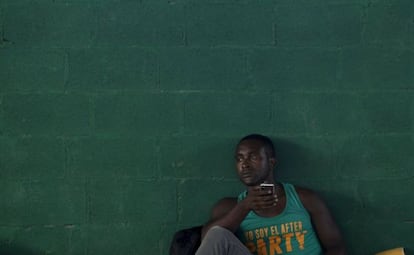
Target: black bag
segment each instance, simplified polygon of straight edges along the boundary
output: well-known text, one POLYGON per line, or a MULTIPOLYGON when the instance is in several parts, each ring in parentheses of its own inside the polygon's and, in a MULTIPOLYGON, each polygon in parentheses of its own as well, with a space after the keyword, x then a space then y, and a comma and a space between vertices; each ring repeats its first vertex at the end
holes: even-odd
POLYGON ((201 234, 202 226, 198 226, 190 228, 179 230, 174 235, 171 243, 169 255, 194 255, 200 245, 201 241, 201 234))

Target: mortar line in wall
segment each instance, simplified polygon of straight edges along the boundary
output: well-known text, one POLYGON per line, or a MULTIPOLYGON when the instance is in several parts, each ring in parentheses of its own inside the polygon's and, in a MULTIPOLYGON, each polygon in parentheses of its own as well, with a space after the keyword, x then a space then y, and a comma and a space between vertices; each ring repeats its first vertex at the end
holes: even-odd
POLYGON ((81 226, 82 224, 83 223, 75 222, 77 223, 73 223, 55 224, 0 224, 0 227, 26 228, 66 228, 70 227, 81 226))
POLYGON ((343 73, 343 53, 344 53, 342 48, 338 50, 336 57, 337 57, 336 62, 337 60, 338 65, 336 69, 335 80, 335 84, 338 85, 342 79, 343 73))
POLYGON ((84 196, 85 202, 85 212, 86 222, 88 226, 91 222, 91 213, 90 209, 91 204, 90 197, 90 182, 88 177, 85 177, 84 180, 85 198, 84 196))
MULTIPOLYGON (((42 178, 41 180, 37 179, 33 179, 30 177, 19 177, 13 178, 3 177, 2 180, 5 181, 16 182, 16 181, 24 183, 29 183, 27 184, 34 183, 52 182, 55 181, 66 181, 68 180, 64 177, 60 177, 56 178, 55 177, 51 178, 42 178)), ((73 177, 69 180, 74 181, 80 181, 84 179, 80 178, 73 177)))
POLYGON ((96 127, 96 121, 95 110, 96 106, 95 105, 96 97, 95 95, 91 95, 89 98, 88 102, 89 104, 89 114, 88 112, 89 118, 89 125, 90 125, 89 130, 90 134, 89 132, 90 137, 93 133, 94 134, 96 127))
MULTIPOLYGON (((85 225, 89 228, 91 224, 91 200, 89 191, 90 189, 90 184, 89 179, 88 177, 84 177, 84 181, 85 197, 84 196, 85 202, 85 211, 86 223, 85 225)), ((90 236, 89 231, 87 231, 88 233, 86 236, 86 243, 89 243, 90 241, 90 236)), ((85 245, 85 251, 84 249, 85 254, 89 254, 89 245, 85 245)))
MULTIPOLYGON (((273 118, 276 114, 275 115, 275 110, 274 108, 276 107, 269 107, 270 109, 267 114, 268 114, 268 119, 269 123, 273 123, 273 118)), ((276 98, 275 97, 271 97, 267 99, 269 100, 269 105, 272 106, 276 105, 275 102, 276 98)))
POLYGON ((5 40, 4 37, 4 28, 3 13, 2 7, 0 4, 0 45, 2 45, 5 40))
POLYGON ((362 6, 362 11, 360 19, 361 19, 361 30, 360 35, 361 43, 364 47, 365 46, 367 45, 365 41, 366 26, 367 22, 367 7, 368 9, 371 5, 372 3, 370 0, 366 3, 367 4, 362 6))
POLYGON ((155 148, 154 147, 156 154, 156 173, 157 171, 156 179, 161 180, 162 178, 161 167, 161 163, 160 163, 162 159, 161 152, 160 154, 161 142, 160 137, 156 137, 154 140, 154 144, 155 148))
POLYGON ((187 180, 185 179, 181 179, 180 181, 179 179, 177 183, 178 187, 177 191, 178 197, 178 201, 177 199, 178 205, 178 213, 177 222, 182 222, 182 216, 184 209, 183 207, 180 207, 182 198, 179 187, 184 184, 187 180))
POLYGON ((12 41, 10 41, 5 38, 5 34, 4 33, 5 29, 4 24, 4 19, 2 6, 0 6, 0 48, 7 46, 13 45, 15 43, 12 41))
MULTIPOLYGON (((388 177, 380 177, 382 178, 376 177, 365 177, 363 178, 359 177, 343 178, 339 177, 331 178, 322 178, 324 177, 308 179, 309 182, 350 182, 354 183, 367 182, 386 182, 391 181, 389 182, 402 181, 411 181, 414 177, 392 177, 386 176, 388 177)), ((303 179, 285 177, 285 178, 278 177, 286 181, 297 182, 303 181, 303 179)))
POLYGON ((247 79, 247 83, 248 89, 246 90, 249 90, 252 85, 253 87, 254 81, 254 79, 252 67, 249 60, 249 56, 252 54, 250 50, 247 50, 243 52, 244 71, 243 69, 244 73, 245 72, 247 79))
MULTIPOLYGON (((125 135, 119 134, 110 134, 112 135, 104 134, 81 135, 61 136, 55 136, 59 139, 64 138, 69 140, 72 139, 105 138, 106 139, 137 139, 147 135, 150 136, 156 136, 162 139, 188 137, 188 138, 200 136, 214 138, 233 138, 233 134, 229 133, 212 134, 209 132, 200 132, 198 133, 186 133, 185 135, 181 133, 173 134, 150 134, 152 133, 144 134, 129 134, 125 135)), ((414 132, 408 131, 404 132, 364 133, 332 133, 328 134, 296 133, 289 133, 271 130, 268 131, 268 132, 276 135, 281 138, 293 138, 297 137, 318 138, 336 138, 359 137, 381 137, 404 136, 410 136, 414 135, 414 132)), ((20 139, 29 137, 25 134, 17 135, 13 135, 7 134, 3 137, 8 137, 20 139)), ((30 135, 29 138, 50 138, 50 135, 30 135)))
POLYGON ((175 218, 176 226, 179 222, 180 218, 180 211, 179 207, 180 203, 179 188, 179 183, 181 182, 177 181, 176 182, 176 220, 175 218))
POLYGON ((227 90, 160 90, 156 89, 150 90, 124 90, 120 91, 114 90, 103 90, 96 92, 70 91, 25 91, 5 92, 1 93, 5 96, 10 95, 57 95, 76 96, 76 95, 89 97, 102 96, 128 96, 152 94, 156 95, 169 94, 173 95, 180 94, 186 95, 195 94, 227 95, 231 94, 236 95, 268 95, 273 96, 277 93, 288 93, 293 94, 297 93, 308 94, 354 94, 358 95, 366 93, 366 94, 391 93, 410 93, 414 92, 414 87, 401 87, 403 88, 363 89, 354 89, 350 90, 332 89, 327 90, 322 88, 309 90, 303 89, 293 89, 295 90, 280 89, 266 90, 258 92, 257 90, 245 90, 241 91, 227 90))
POLYGON ((182 106, 182 123, 183 121, 182 126, 181 124, 177 135, 181 135, 185 129, 187 125, 186 126, 186 121, 188 112, 187 111, 188 101, 185 99, 184 99, 181 108, 182 106))
MULTIPOLYGON (((323 177, 313 178, 310 180, 317 182, 321 182, 319 181, 326 182, 334 181, 347 182, 384 182, 392 181, 390 182, 397 181, 410 181, 414 180, 414 176, 395 176, 373 177, 366 177, 356 176, 354 177, 332 177, 334 178, 328 177, 323 177)), ((207 178, 199 177, 184 177, 180 178, 173 177, 163 180, 165 181, 177 181, 181 182, 188 181, 201 181, 199 180, 205 181, 220 182, 239 183, 239 181, 236 177, 234 178, 218 178, 211 177, 207 178)), ((285 177, 285 180, 296 181, 300 181, 303 179, 300 179, 285 177)))
POLYGON ((154 90, 138 91, 134 90, 114 91, 104 91, 101 93, 97 93, 97 95, 107 95, 120 96, 127 95, 158 94, 167 94, 175 95, 180 94, 187 95, 196 94, 227 95, 231 94, 236 95, 268 95, 273 96, 277 93, 288 93, 293 94, 297 93, 308 94, 356 94, 358 95, 366 93, 366 94, 385 93, 401 93, 399 92, 409 93, 414 92, 414 87, 410 88, 406 88, 388 89, 359 89, 351 90, 329 89, 329 90, 321 88, 320 89, 306 90, 301 89, 291 90, 282 89, 278 90, 271 90, 263 91, 259 92, 255 90, 246 90, 242 91, 226 90, 154 90))
POLYGON ((62 141, 62 142, 64 153, 63 168, 64 176, 64 180, 65 178, 68 174, 68 162, 69 158, 68 145, 66 140, 63 136, 62 141))
POLYGON ((25 90, 21 90, 19 91, 7 91, 3 92, 4 95, 74 95, 85 96, 89 96, 97 94, 97 93, 88 92, 71 90, 66 90, 68 91, 62 90, 43 90, 33 91, 25 90))
MULTIPOLYGON (((189 45, 188 40, 188 24, 186 21, 184 25, 183 38, 183 47, 188 48, 189 45)), ((187 8, 186 11, 187 13, 187 8)))
POLYGON ((64 51, 64 61, 63 78, 63 91, 67 91, 69 76, 69 53, 66 51, 64 51))
MULTIPOLYGON (((87 50, 94 49, 98 50, 105 49, 140 49, 144 50, 163 49, 175 49, 198 50, 218 50, 223 49, 232 50, 230 49, 239 50, 244 50, 248 49, 257 50, 269 50, 269 49, 286 51, 301 50, 310 50, 333 51, 340 49, 338 48, 351 49, 373 49, 396 50, 401 50, 414 51, 414 49, 412 46, 400 45, 388 45, 376 43, 367 43, 365 44, 357 43, 350 45, 338 45, 328 46, 324 45, 316 46, 286 46, 280 45, 274 46, 272 41, 272 44, 264 45, 213 45, 209 46, 201 45, 193 45, 162 46, 153 46, 135 45, 120 47, 101 46, 89 47, 71 47, 70 50, 87 50)), ((44 50, 48 51, 53 50, 62 50, 69 49, 66 47, 22 47, 22 49, 31 50, 44 50)))
MULTIPOLYGON (((4 96, 3 93, 0 93, 0 120, 2 120, 2 123, 4 123, 4 121, 2 119, 3 118, 5 113, 3 104, 4 100, 4 96)), ((2 136, 5 134, 1 133, 0 134, 2 136)))
POLYGON ((161 64, 160 59, 159 52, 157 52, 157 61, 156 59, 157 67, 157 71, 156 86, 156 90, 159 91, 161 90, 161 64))

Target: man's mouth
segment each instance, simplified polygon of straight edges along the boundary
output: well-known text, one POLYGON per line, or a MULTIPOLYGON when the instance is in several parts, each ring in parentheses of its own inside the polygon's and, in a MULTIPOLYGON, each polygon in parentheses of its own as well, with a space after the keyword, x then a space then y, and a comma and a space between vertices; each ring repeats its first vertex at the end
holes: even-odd
POLYGON ((252 174, 250 173, 242 173, 241 176, 242 179, 251 178, 252 176, 252 174))

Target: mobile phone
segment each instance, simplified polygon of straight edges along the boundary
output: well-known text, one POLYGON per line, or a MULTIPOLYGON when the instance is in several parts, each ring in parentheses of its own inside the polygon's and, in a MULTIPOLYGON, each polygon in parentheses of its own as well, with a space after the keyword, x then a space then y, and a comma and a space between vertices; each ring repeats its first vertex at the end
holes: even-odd
POLYGON ((260 186, 262 190, 271 190, 272 193, 274 193, 274 184, 273 184, 264 183, 260 184, 260 186))

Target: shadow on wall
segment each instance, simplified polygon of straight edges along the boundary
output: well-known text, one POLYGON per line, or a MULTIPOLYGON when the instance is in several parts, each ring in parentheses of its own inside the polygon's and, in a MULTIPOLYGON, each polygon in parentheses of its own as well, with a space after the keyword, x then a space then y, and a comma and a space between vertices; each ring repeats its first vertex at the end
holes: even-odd
MULTIPOLYGON (((309 173, 311 166, 320 168, 327 160, 322 153, 318 155, 313 155, 312 151, 308 149, 308 150, 302 145, 295 144, 293 141, 279 138, 271 138, 274 143, 277 162, 275 171, 275 175, 277 179, 281 178, 283 180, 291 180, 300 181, 307 178, 304 176, 315 175, 319 174, 316 172, 309 173)), ((304 143, 309 142, 309 141, 304 140, 304 143)))
POLYGON ((276 156, 276 158, 278 162, 277 169, 281 169, 282 172, 286 169, 296 168, 294 166, 301 160, 297 160, 303 158, 307 155, 306 154, 303 148, 296 144, 291 141, 278 138, 272 138, 274 137, 271 138, 274 144, 276 156))
POLYGON ((5 244, 0 241, 0 255, 40 255, 40 253, 38 253, 27 248, 22 246, 7 244, 5 244))
MULTIPOLYGON (((327 182, 322 175, 328 175, 332 174, 326 170, 329 159, 329 155, 325 147, 320 149, 319 153, 316 155, 314 151, 304 147, 313 141, 304 140, 304 145, 295 144, 293 141, 277 138, 273 138, 278 164, 275 171, 276 178, 284 181, 291 182, 296 185, 313 189, 320 195, 327 204, 335 218, 344 236, 346 243, 359 246, 354 250, 350 249, 350 254, 354 254, 360 249, 366 249, 363 245, 357 244, 353 244, 351 238, 354 230, 353 221, 358 215, 362 209, 361 202, 357 200, 352 192, 340 192, 347 189, 347 183, 339 183, 327 182)), ((317 143, 309 146, 322 146, 326 145, 317 143)))

